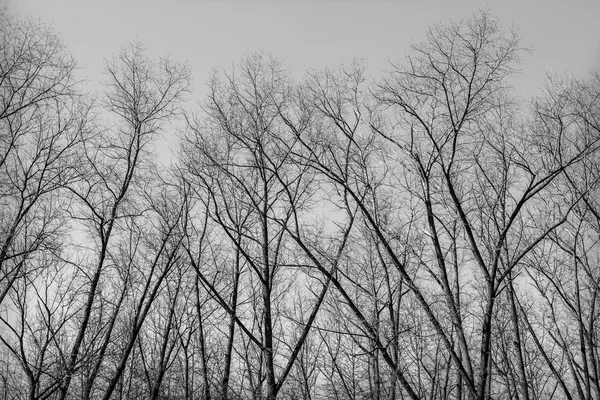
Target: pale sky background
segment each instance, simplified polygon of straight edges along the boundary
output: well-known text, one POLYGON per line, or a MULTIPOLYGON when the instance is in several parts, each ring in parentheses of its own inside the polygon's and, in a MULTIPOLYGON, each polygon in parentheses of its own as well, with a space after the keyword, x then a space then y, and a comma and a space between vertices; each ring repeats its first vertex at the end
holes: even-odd
POLYGON ((169 54, 175 60, 188 62, 194 76, 194 99, 202 99, 206 93, 205 83, 213 67, 229 67, 245 53, 261 50, 271 52, 286 63, 300 78, 306 68, 333 67, 356 56, 367 58, 371 74, 376 77, 388 67, 387 60, 400 61, 405 56, 410 43, 424 39, 428 27, 435 23, 468 17, 480 8, 488 6, 494 16, 498 17, 505 28, 517 27, 524 46, 534 48, 533 53, 525 57, 517 87, 521 94, 527 97, 538 93, 547 72, 571 73, 578 77, 587 77, 592 70, 600 71, 600 0, 503 0, 499 1, 451 0, 424 0, 420 1, 398 0, 375 1, 359 0, 224 0, 220 1, 200 0, 106 0, 102 1, 80 0, 8 0, 8 11, 21 16, 33 15, 50 24, 59 33, 82 67, 81 76, 97 82, 102 80, 103 59, 111 57, 122 46, 137 37, 146 45, 149 55, 158 56, 169 54))

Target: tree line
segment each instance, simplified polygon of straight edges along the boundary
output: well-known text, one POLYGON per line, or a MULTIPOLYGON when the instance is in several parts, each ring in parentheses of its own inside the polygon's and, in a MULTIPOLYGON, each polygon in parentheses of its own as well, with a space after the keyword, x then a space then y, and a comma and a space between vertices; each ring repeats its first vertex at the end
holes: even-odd
POLYGON ((297 81, 281 61, 262 52, 245 56, 231 68, 214 70, 208 82, 208 94, 201 104, 189 108, 190 74, 188 66, 166 59, 149 59, 141 43, 133 42, 105 62, 105 89, 92 97, 76 79, 76 63, 57 35, 39 21, 0 14, 0 397, 4 399, 387 399, 600 399, 600 74, 594 71, 588 79, 548 77, 543 93, 531 100, 521 99, 512 83, 525 51, 516 32, 506 30, 485 10, 464 20, 431 26, 424 41, 412 45, 407 57, 373 79, 362 60, 307 73, 297 81), (180 146, 169 167, 157 162, 155 143, 166 132, 176 130, 180 146))

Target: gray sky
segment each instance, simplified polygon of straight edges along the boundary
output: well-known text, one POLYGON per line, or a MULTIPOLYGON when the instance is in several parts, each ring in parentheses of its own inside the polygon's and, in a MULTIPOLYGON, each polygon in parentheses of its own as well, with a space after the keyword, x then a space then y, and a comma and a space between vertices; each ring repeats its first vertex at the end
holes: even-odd
POLYGON ((419 1, 397 0, 378 1, 356 0, 352 1, 336 0, 225 0, 219 1, 193 0, 8 0, 9 10, 20 15, 32 14, 51 24, 62 37, 81 65, 86 68, 85 75, 92 79, 99 79, 103 59, 117 52, 122 45, 137 37, 147 45, 149 54, 156 55, 170 54, 175 60, 188 61, 193 70, 195 95, 201 97, 209 71, 214 67, 229 66, 245 52, 268 50, 284 61, 300 75, 306 67, 316 68, 336 65, 355 56, 366 57, 374 75, 386 67, 386 60, 402 60, 411 41, 420 41, 431 24, 466 17, 486 4, 505 27, 517 26, 525 47, 533 47, 535 52, 524 60, 522 82, 523 95, 531 95, 540 86, 546 71, 569 72, 583 77, 593 69, 600 69, 600 1, 596 0, 520 0, 484 1, 466 0, 425 0, 419 1))
POLYGON ((419 1, 397 0, 378 1, 356 0, 225 0, 219 1, 193 0, 8 0, 9 10, 18 15, 34 15, 49 23, 62 37, 84 69, 81 75, 95 81, 102 80, 101 72, 104 59, 117 52, 120 47, 136 37, 146 44, 150 56, 170 54, 173 59, 189 62, 193 72, 195 98, 202 98, 206 92, 205 83, 212 67, 228 67, 245 53, 265 49, 280 58, 300 76, 305 69, 336 65, 355 56, 368 58, 371 73, 376 76, 387 67, 387 60, 401 61, 411 42, 423 40, 429 26, 436 22, 445 22, 470 16, 476 10, 487 5, 505 28, 518 27, 523 46, 534 48, 534 53, 526 56, 522 67, 523 73, 518 82, 521 93, 526 96, 534 95, 541 86, 546 72, 571 73, 583 78, 593 69, 600 70, 600 0, 506 0, 489 2, 470 0, 423 0, 419 1))

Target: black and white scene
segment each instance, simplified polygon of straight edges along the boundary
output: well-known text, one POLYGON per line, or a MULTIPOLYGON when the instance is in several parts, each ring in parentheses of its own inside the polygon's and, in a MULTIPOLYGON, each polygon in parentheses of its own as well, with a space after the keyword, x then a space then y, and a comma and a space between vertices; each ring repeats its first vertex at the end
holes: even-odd
POLYGON ((600 400, 600 0, 467 0, 0 0, 0 400, 600 400))

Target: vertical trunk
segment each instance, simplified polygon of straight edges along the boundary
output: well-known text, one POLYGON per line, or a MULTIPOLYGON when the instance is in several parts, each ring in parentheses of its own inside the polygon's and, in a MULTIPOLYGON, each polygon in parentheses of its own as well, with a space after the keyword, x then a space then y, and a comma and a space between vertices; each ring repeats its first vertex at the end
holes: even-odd
MULTIPOLYGON (((462 357, 458 357, 468 376, 473 377, 473 371, 469 353, 467 341, 462 324, 461 316, 459 306, 456 301, 460 301, 458 296, 453 295, 450 284, 447 268, 447 264, 444 257, 444 252, 442 249, 439 238, 431 198, 428 179, 423 179, 426 184, 425 195, 425 204, 427 213, 427 217, 431 240, 434 248, 436 259, 440 273, 440 280, 444 293, 444 298, 449 310, 453 326, 454 326, 462 357)), ((457 250, 454 245, 453 251, 454 261, 457 265, 457 250)))
POLYGON ((33 378, 30 376, 28 376, 29 383, 28 396, 27 395, 28 400, 35 400, 36 398, 36 389, 37 385, 33 378))
POLYGON ((97 359, 87 380, 85 380, 84 385, 82 399, 86 400, 90 399, 93 387, 104 358, 104 356, 109 345, 120 308, 125 298, 127 291, 128 282, 125 281, 119 300, 115 307, 115 309, 106 332, 103 343, 97 355, 97 359))
MULTIPOLYGON (((176 250, 172 250, 164 270, 154 283, 154 287, 150 288, 150 285, 155 266, 158 261, 158 256, 155 257, 154 264, 150 272, 146 286, 142 295, 139 301, 134 320, 134 325, 128 342, 124 350, 119 363, 113 375, 108 384, 102 400, 109 400, 113 391, 115 390, 117 384, 121 379, 126 367, 127 362, 137 340, 140 331, 148 314, 150 308, 153 303, 162 284, 169 271, 170 267, 174 261, 176 250)), ((159 252, 159 256, 162 252, 162 248, 159 252)), ((166 244, 163 242, 163 246, 166 244)))
MULTIPOLYGON (((457 317, 461 322, 462 327, 461 301, 460 294, 460 278, 459 273, 458 252, 457 243, 456 239, 453 242, 452 249, 454 269, 454 277, 455 295, 454 293, 456 308, 458 313, 457 317)), ((463 379, 461 374, 457 371, 457 400, 462 400, 463 396, 463 379)), ((461 345, 461 351, 459 354, 459 360, 462 364, 464 358, 469 356, 466 352, 467 348, 463 349, 461 345)), ((456 222, 453 228, 453 236, 456 238, 457 234, 456 233, 457 227, 456 222)), ((473 376, 471 371, 471 376, 473 376)))
POLYGON ((267 383, 267 400, 275 400, 277 393, 277 386, 275 376, 274 366, 272 320, 271 307, 271 269, 269 255, 269 245, 268 222, 267 214, 268 212, 268 189, 266 180, 263 185, 263 191, 262 224, 262 247, 263 269, 262 296, 264 311, 263 329, 264 331, 264 345, 263 352, 266 365, 267 383))
MULTIPOLYGON (((111 237, 117 215, 120 210, 121 204, 124 200, 134 176, 138 162, 138 158, 141 150, 140 138, 142 126, 137 122, 133 129, 134 133, 130 141, 127 156, 127 169, 118 194, 114 199, 108 219, 100 219, 98 228, 98 235, 100 239, 101 247, 99 254, 98 261, 90 284, 90 288, 84 310, 82 322, 78 329, 77 335, 70 354, 67 366, 66 376, 60 391, 59 400, 65 400, 66 398, 73 374, 73 370, 79 358, 79 352, 84 340, 85 335, 91 317, 93 305, 96 298, 96 293, 99 283, 105 260, 107 256, 109 241, 111 237)), ((98 211, 93 210, 95 214, 98 211)))
POLYGON ((190 369, 189 354, 188 347, 189 341, 185 346, 182 338, 181 340, 184 356, 184 396, 185 400, 191 400, 190 391, 190 369))
MULTIPOLYGON (((374 400, 379 400, 381 391, 381 383, 379 366, 378 361, 378 353, 377 344, 375 340, 371 340, 369 344, 372 352, 369 358, 369 362, 371 365, 370 369, 372 369, 372 391, 371 398, 374 400)), ((375 331, 379 331, 380 327, 380 319, 378 313, 378 302, 375 298, 373 306, 373 313, 374 327, 375 331)))
POLYGON ((577 318, 580 350, 581 354, 581 362, 583 365, 583 378, 586 398, 591 398, 591 390, 590 373, 589 369, 585 335, 585 327, 583 322, 583 318, 581 304, 581 300, 579 276, 579 265, 576 252, 574 249, 573 256, 573 261, 575 269, 575 294, 577 318))
POLYGON ((494 295, 493 282, 488 282, 487 297, 487 304, 482 325, 482 338, 480 360, 481 358, 480 367, 480 377, 477 392, 477 398, 480 400, 484 400, 486 397, 489 380, 491 361, 490 363, 491 357, 492 316, 494 305, 494 295))
POLYGON ((591 309, 586 338, 588 344, 589 350, 588 354, 592 372, 593 372, 593 384, 596 394, 596 398, 600 398, 600 368, 598 354, 599 344, 594 342, 594 338, 597 334, 594 326, 596 317, 595 306, 599 290, 595 289, 592 301, 592 309, 591 309))
POLYGON ((513 331, 515 335, 514 341, 515 349, 517 355, 519 382, 520 390, 524 400, 529 400, 529 392, 527 382, 527 377, 525 369, 525 365, 523 357, 521 337, 517 311, 515 301, 515 294, 511 274, 507 275, 508 283, 508 294, 510 302, 511 318, 513 327, 513 331))
MULTIPOLYGON (((274 367, 273 352, 273 337, 272 326, 271 299, 270 278, 268 277, 270 274, 270 270, 267 263, 264 269, 265 281, 263 285, 263 294, 262 292, 264 311, 264 348, 263 352, 266 365, 267 383, 267 400, 275 400, 277 392, 274 367)), ((269 251, 266 248, 265 253, 269 251)))
MULTIPOLYGON (((132 388, 133 382, 133 375, 135 359, 135 347, 132 351, 130 359, 130 373, 128 377, 127 384, 127 389, 128 397, 130 396, 132 388)), ((123 387, 125 386, 125 381, 124 377, 121 381, 121 382, 120 394, 122 398, 123 391, 123 387)), ((141 347, 140 349, 140 355, 142 352, 141 347)))
POLYGON ((167 370, 172 352, 177 342, 174 338, 171 345, 169 347, 169 340, 173 326, 173 321, 175 314, 175 309, 180 288, 181 288, 181 280, 178 281, 175 293, 169 312, 169 315, 164 337, 161 346, 159 364, 159 373, 153 385, 151 396, 151 400, 156 400, 158 398, 165 374, 167 370))
POLYGON ((200 292, 198 278, 196 275, 195 285, 196 295, 196 306, 197 310, 199 327, 198 330, 200 345, 200 357, 202 376, 203 384, 204 400, 211 400, 211 395, 209 382, 208 375, 208 369, 206 357, 206 349, 204 331, 201 306, 200 301, 200 292))
POLYGON ((108 236, 102 239, 102 247, 100 257, 92 279, 84 311, 83 319, 78 331, 74 344, 72 348, 67 367, 66 375, 60 390, 59 400, 65 400, 70 386, 74 367, 79 357, 79 352, 84 340, 84 338, 91 316, 93 304, 96 297, 96 293, 105 259, 108 243, 108 236))
POLYGON ((381 395, 381 384, 380 371, 378 359, 378 352, 375 348, 372 356, 373 369, 374 387, 373 400, 379 400, 381 395))
MULTIPOLYGON (((231 363, 235 331, 235 318, 237 307, 238 290, 240 274, 240 253, 239 246, 236 246, 235 255, 235 262, 234 283, 232 297, 232 305, 231 307, 232 311, 230 317, 228 329, 228 339, 225 360, 224 372, 221 387, 221 396, 223 400, 227 400, 228 396, 229 381, 230 377, 231 363)), ((242 238, 238 236, 238 241, 242 238)))

